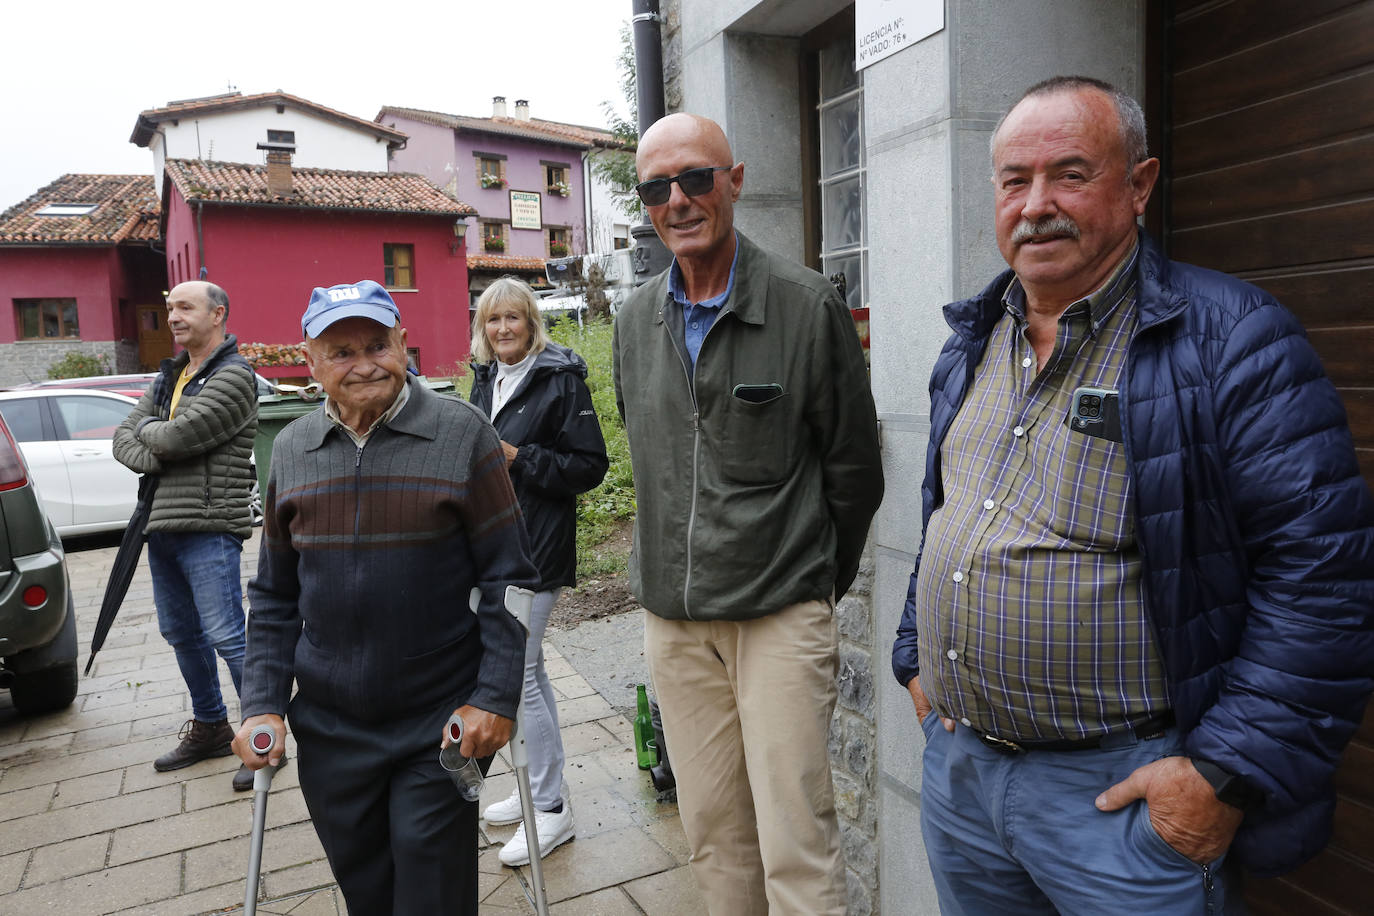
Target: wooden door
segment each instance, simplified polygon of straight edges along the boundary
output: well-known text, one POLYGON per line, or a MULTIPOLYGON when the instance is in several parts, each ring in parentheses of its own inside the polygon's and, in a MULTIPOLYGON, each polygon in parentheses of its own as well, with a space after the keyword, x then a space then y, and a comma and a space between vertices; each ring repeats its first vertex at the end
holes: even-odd
MULTIPOLYGON (((1156 98, 1163 113, 1162 154, 1166 177, 1162 218, 1171 257, 1240 276, 1270 291, 1300 318, 1346 404, 1365 480, 1374 486, 1374 3, 1369 0, 1175 0, 1155 5, 1162 33, 1153 35, 1162 54, 1151 62, 1162 78, 1156 98)), ((1370 887, 1374 887, 1374 715, 1367 710, 1364 725, 1345 755, 1336 782, 1339 793, 1333 842, 1319 857, 1286 877, 1247 884, 1249 905, 1257 914, 1371 913, 1370 887)))
POLYGON ((152 371, 157 369, 161 360, 173 356, 172 337, 166 322, 166 307, 161 305, 139 305, 137 309, 139 358, 140 367, 144 371, 152 371))

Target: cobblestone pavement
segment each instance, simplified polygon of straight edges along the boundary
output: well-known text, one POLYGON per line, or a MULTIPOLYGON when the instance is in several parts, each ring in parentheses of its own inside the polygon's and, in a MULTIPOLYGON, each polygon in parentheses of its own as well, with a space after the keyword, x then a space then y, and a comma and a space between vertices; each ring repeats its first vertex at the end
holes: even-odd
MULTIPOLYGON (((177 731, 190 714, 188 698, 170 650, 157 632, 146 560, 136 575, 120 616, 71 708, 59 714, 22 719, 0 689, 0 913, 10 916, 33 914, 190 914, 234 912, 242 908, 252 817, 252 793, 234 793, 229 785, 237 758, 210 759, 174 773, 156 774, 151 761, 175 744, 177 731)), ((705 911, 686 865, 687 851, 675 804, 658 802, 645 774, 636 769, 631 726, 552 644, 546 641, 547 666, 556 690, 567 761, 565 772, 576 814, 577 836, 543 860, 550 911, 559 916, 641 914, 672 916, 705 911)), ((331 916, 347 912, 305 810, 293 764, 274 779, 268 808, 258 913, 331 916)), ((501 867, 496 853, 515 827, 482 827, 479 894, 482 914, 532 913, 527 869, 501 867)), ((68 565, 77 611, 82 666, 118 538, 69 543, 68 565)), ((510 794, 515 781, 506 759, 497 760, 484 790, 483 805, 510 794)), ((244 549, 244 581, 251 575, 257 555, 257 534, 244 549)), ((232 684, 221 664, 222 681, 236 721, 232 684)))

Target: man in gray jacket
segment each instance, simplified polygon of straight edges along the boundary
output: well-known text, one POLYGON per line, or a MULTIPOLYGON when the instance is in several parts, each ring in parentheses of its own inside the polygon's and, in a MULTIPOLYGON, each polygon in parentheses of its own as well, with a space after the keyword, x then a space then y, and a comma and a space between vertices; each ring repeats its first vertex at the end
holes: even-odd
POLYGON ((675 113, 651 126, 638 145, 638 189, 659 235, 675 257, 671 268, 635 291, 618 314, 614 352, 618 403, 629 436, 638 508, 630 573, 632 589, 646 609, 646 654, 663 717, 694 874, 712 914, 844 913, 845 881, 827 750, 838 666, 835 604, 855 578, 867 531, 883 491, 875 412, 861 349, 850 314, 824 277, 761 250, 734 229, 732 208, 742 189, 743 171, 718 124, 704 118, 675 113))
MULTIPOLYGON (((251 533, 250 493, 256 476, 250 459, 258 420, 254 370, 238 352, 236 338, 225 334, 229 304, 225 290, 207 281, 191 281, 177 285, 167 297, 167 321, 176 343, 184 349, 173 359, 163 361, 160 373, 112 439, 114 457, 126 466, 157 481, 148 524, 147 548, 160 632, 172 647, 191 697, 193 717, 182 728, 178 746, 154 761, 156 771, 176 770, 210 757, 229 756, 233 737, 219 683, 216 654, 226 663, 237 692, 241 687, 245 638, 240 565, 242 541, 251 533)), ((252 773, 243 767, 233 780, 236 791, 252 788, 252 773)))

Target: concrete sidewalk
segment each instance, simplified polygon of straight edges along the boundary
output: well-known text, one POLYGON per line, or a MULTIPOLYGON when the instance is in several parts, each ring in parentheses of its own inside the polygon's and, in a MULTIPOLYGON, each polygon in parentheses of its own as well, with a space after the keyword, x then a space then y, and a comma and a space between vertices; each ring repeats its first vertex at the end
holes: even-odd
MULTIPOLYGON (((156 774, 151 760, 175 745, 177 731, 190 714, 188 699, 171 651, 158 633, 145 561, 90 677, 82 678, 76 703, 62 714, 21 719, 0 690, 0 914, 189 914, 233 912, 242 908, 251 823, 252 793, 233 793, 229 783, 237 758, 212 759, 174 773, 156 774)), ((630 724, 622 715, 630 682, 642 676, 639 614, 628 614, 552 634, 546 642, 547 665, 556 690, 578 836, 543 860, 547 892, 554 914, 695 914, 705 911, 686 865, 687 851, 675 804, 658 802, 646 775, 636 768, 630 724)), ((274 779, 265 835, 260 913, 320 916, 347 912, 310 823, 291 763, 274 779)), ((481 913, 533 913, 527 870, 501 867, 496 852, 515 827, 483 827, 481 838, 481 913)), ((69 545, 68 564, 77 611, 82 666, 117 541, 91 547, 88 541, 69 545)), ((483 805, 512 792, 515 780, 504 757, 496 762, 484 790, 483 805)), ((257 534, 244 549, 244 581, 250 577, 257 558, 257 534)), ((235 696, 226 671, 220 666, 227 700, 235 696)))

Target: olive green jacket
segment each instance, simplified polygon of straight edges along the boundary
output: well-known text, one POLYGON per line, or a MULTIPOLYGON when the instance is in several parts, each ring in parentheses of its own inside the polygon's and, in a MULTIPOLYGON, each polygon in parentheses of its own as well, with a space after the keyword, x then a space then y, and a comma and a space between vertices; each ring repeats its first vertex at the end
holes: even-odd
POLYGON ((175 383, 190 359, 186 350, 162 364, 160 373, 113 436, 113 456, 136 473, 155 475, 159 480, 146 530, 178 532, 228 532, 245 538, 251 533, 250 492, 257 478, 251 460, 257 424, 257 395, 253 369, 237 351, 236 337, 229 334, 184 388, 175 417, 167 420, 175 383))
POLYGON ((628 434, 637 496, 637 514, 630 566, 631 590, 650 612, 668 619, 737 620, 766 616, 798 601, 840 598, 853 582, 871 520, 882 498, 883 482, 875 410, 861 347, 851 316, 830 283, 817 273, 765 252, 740 234, 734 290, 704 339, 692 378, 683 341, 682 309, 669 295, 667 270, 631 293, 615 320, 614 367, 618 406, 628 434))

